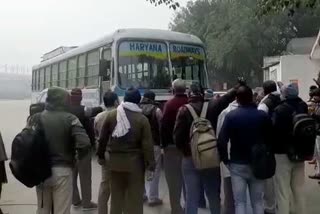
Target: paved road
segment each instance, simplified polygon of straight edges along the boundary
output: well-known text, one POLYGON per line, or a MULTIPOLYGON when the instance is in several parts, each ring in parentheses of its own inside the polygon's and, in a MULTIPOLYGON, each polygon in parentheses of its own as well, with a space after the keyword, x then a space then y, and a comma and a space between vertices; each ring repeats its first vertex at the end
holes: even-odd
MULTIPOLYGON (((36 198, 34 189, 28 189, 16 181, 8 170, 9 184, 5 185, 4 188, 3 197, 0 202, 1 207, 5 213, 16 214, 32 214, 36 212, 36 198)), ((28 109, 29 101, 0 101, 0 129, 6 144, 7 152, 10 155, 10 145, 14 136, 22 129, 25 124, 26 118, 28 114, 28 109)), ((308 180, 306 189, 307 195, 307 200, 308 214, 320 214, 320 186, 315 182, 308 180)), ((144 213, 149 214, 169 214, 170 210, 168 196, 168 190, 163 176, 161 177, 160 197, 164 199, 164 205, 156 208, 151 208, 145 205, 144 213)), ((100 168, 97 163, 93 160, 93 200, 97 202, 98 191, 100 179, 100 168)), ((92 214, 96 214, 96 211, 90 212, 84 212, 81 210, 72 209, 72 214, 78 214, 83 213, 92 214)), ((209 214, 208 210, 199 210, 199 214, 209 214)), ((312 168, 308 167, 307 171, 310 172, 312 168)))

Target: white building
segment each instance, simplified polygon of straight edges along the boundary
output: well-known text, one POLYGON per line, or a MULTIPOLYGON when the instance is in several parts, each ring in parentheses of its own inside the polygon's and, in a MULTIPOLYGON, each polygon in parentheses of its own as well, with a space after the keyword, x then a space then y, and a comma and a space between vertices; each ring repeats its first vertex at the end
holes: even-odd
POLYGON ((285 84, 292 83, 297 83, 299 87, 301 97, 306 100, 309 98, 309 87, 316 84, 313 79, 317 78, 320 71, 320 47, 319 43, 320 37, 320 32, 318 37, 304 38, 294 39, 289 43, 287 47, 287 51, 286 55, 270 57, 264 57, 264 80, 269 80, 280 81, 285 84))

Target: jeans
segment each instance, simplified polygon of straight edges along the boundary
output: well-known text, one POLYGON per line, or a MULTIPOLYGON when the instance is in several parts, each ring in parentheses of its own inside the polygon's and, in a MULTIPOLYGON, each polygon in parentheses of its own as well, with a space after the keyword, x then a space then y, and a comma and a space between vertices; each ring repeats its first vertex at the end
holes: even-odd
POLYGON ((182 159, 182 168, 186 190, 186 197, 185 214, 194 214, 198 213, 198 206, 200 197, 201 183, 203 183, 205 192, 209 202, 210 212, 212 214, 220 214, 221 206, 220 193, 221 177, 220 172, 220 168, 201 170, 197 170, 194 165, 193 161, 191 157, 187 157, 182 159))
POLYGON ((233 194, 232 187, 231 177, 225 177, 224 180, 223 184, 224 196, 224 200, 222 209, 222 213, 225 214, 235 214, 235 210, 233 194))
POLYGON ((159 199, 159 184, 161 172, 161 150, 160 146, 154 146, 154 154, 156 165, 155 171, 154 172, 154 176, 152 180, 150 181, 146 181, 146 184, 147 194, 149 202, 153 202, 158 199, 159 199))
POLYGON ((174 146, 170 146, 165 149, 164 154, 164 167, 165 175, 168 186, 169 192, 169 196, 171 208, 171 213, 174 214, 182 214, 183 210, 181 206, 181 195, 183 187, 183 179, 181 167, 182 159, 182 153, 174 146))
POLYGON ((55 211, 52 213, 63 214, 70 214, 71 205, 72 201, 72 169, 63 167, 52 167, 52 176, 49 178, 42 184, 36 187, 37 197, 37 206, 38 204, 37 214, 52 214, 51 210, 55 211))
POLYGON ((281 155, 275 155, 277 165, 275 177, 275 192, 277 204, 277 208, 276 213, 279 214, 290 214, 290 201, 294 207, 295 213, 300 214, 306 214, 305 205, 305 194, 304 190, 305 186, 305 167, 304 162, 291 162, 285 154, 281 155))
POLYGON ((264 214, 263 194, 264 190, 264 181, 256 179, 254 175, 250 166, 249 165, 231 164, 230 169, 231 175, 232 187, 235 203, 235 214, 247 214, 247 188, 249 188, 249 192, 253 211, 253 214, 264 214))

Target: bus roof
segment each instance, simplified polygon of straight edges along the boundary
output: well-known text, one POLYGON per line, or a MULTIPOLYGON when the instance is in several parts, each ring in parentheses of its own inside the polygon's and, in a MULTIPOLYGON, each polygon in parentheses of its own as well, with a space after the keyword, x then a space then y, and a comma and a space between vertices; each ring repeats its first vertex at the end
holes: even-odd
POLYGON ((166 30, 144 29, 120 29, 104 37, 84 45, 80 46, 60 55, 53 58, 45 61, 37 65, 33 66, 33 70, 41 68, 60 61, 66 59, 76 56, 82 53, 86 53, 87 52, 98 48, 119 40, 124 39, 148 39, 166 41, 179 42, 183 43, 203 45, 202 41, 197 37, 193 35, 187 34, 166 30))

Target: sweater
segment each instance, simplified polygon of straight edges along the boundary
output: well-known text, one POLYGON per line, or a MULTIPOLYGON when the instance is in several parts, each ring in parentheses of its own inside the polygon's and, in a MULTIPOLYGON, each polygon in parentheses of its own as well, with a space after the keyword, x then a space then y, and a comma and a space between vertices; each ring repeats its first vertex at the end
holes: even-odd
POLYGON ((268 115, 264 112, 257 109, 253 104, 249 106, 241 106, 237 109, 230 112, 226 117, 220 132, 218 140, 218 147, 220 154, 221 160, 227 164, 230 160, 231 163, 242 164, 251 164, 251 152, 252 146, 258 143, 265 142, 269 142, 269 138, 272 125, 271 121, 268 115), (229 139, 231 144, 230 153, 230 159, 229 161, 228 154, 228 145, 229 139))

